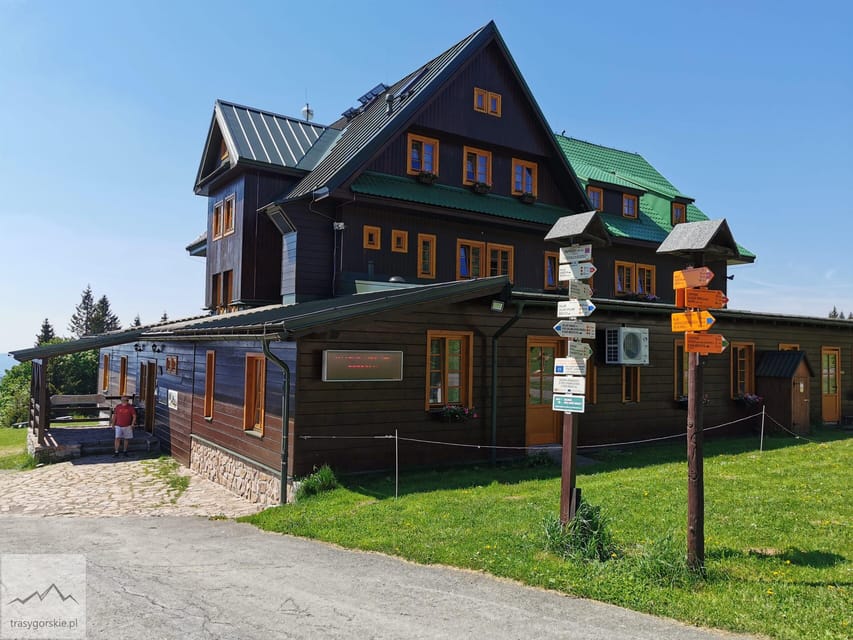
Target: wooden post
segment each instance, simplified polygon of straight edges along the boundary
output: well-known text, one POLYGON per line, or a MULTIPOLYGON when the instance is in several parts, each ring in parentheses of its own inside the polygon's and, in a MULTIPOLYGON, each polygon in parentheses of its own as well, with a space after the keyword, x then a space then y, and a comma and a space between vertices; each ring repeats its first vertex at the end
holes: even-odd
POLYGON ((576 485, 576 462, 577 440, 577 429, 573 419, 573 413, 564 412, 562 430, 561 479, 560 522, 564 526, 573 518, 577 509, 576 485))
POLYGON ((703 385, 704 372, 699 353, 691 352, 689 356, 688 387, 687 446, 688 478, 688 518, 687 541, 687 563, 692 570, 704 572, 704 488, 703 465, 703 400, 704 396, 703 385))

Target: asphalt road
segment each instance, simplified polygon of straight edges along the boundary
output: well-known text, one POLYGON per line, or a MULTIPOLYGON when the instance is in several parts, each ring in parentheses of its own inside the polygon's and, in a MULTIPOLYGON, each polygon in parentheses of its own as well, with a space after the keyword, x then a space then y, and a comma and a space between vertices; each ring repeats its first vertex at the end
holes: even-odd
MULTIPOLYGON (((736 637, 726 633, 697 629, 597 602, 572 598, 471 572, 432 566, 421 566, 378 554, 354 552, 307 540, 259 531, 248 524, 184 517, 46 518, 9 516, 0 519, 0 553, 84 553, 86 560, 86 637, 135 640, 215 638, 242 639, 469 639, 563 638, 578 640, 705 640, 736 637)), ((0 639, 12 637, 6 628, 0 639)))

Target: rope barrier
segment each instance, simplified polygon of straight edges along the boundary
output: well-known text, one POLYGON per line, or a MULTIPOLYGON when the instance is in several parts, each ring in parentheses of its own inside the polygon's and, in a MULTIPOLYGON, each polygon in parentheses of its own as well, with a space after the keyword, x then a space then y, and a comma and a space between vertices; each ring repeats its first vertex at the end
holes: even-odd
MULTIPOLYGON (((423 444, 451 446, 455 447, 493 450, 538 450, 542 447, 534 446, 510 446, 457 443, 389 435, 356 436, 334 435, 301 435, 297 437, 304 440, 315 439, 392 439, 423 444)), ((598 445, 586 445, 578 446, 577 449, 594 449, 605 450, 609 448, 643 444, 677 438, 686 437, 686 431, 666 436, 598 445)), ((703 432, 716 430, 758 417, 762 413, 757 413, 752 415, 709 427, 703 428, 703 432)), ((814 442, 787 430, 773 418, 767 415, 770 419, 784 430, 798 438, 814 442)))

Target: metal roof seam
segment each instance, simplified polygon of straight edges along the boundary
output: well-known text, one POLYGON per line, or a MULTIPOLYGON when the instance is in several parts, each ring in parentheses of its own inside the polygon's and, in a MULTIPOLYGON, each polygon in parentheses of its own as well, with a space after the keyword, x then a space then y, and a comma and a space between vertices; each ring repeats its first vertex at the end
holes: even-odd
POLYGON ((252 159, 257 159, 257 156, 247 135, 245 129, 237 111, 235 107, 232 105, 232 110, 235 118, 238 124, 251 154, 252 159))

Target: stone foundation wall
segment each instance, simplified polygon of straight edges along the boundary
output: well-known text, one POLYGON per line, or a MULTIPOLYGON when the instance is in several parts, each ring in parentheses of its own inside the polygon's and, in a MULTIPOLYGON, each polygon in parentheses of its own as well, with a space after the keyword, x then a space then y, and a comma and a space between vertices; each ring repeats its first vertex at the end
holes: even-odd
POLYGON ((269 472, 225 451, 193 438, 191 449, 190 468, 195 472, 212 481, 225 487, 234 493, 254 503, 269 505, 278 504, 280 499, 280 483, 279 478, 269 472))
POLYGON ((61 445, 51 441, 44 445, 39 445, 37 435, 30 430, 27 437, 27 452, 39 463, 54 463, 81 457, 81 444, 77 443, 61 445))

